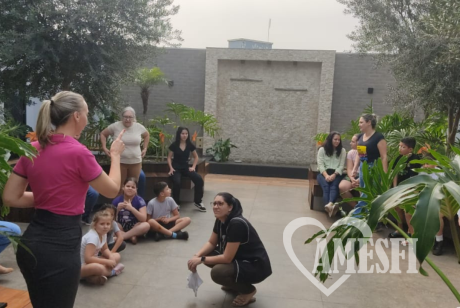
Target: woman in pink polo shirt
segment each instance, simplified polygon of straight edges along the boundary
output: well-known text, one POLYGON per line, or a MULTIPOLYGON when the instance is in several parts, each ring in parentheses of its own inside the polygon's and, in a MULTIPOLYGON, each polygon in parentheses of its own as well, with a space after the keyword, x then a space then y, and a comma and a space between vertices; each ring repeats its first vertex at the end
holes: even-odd
POLYGON ((111 164, 110 175, 106 174, 98 164, 90 151, 72 137, 80 135, 87 123, 88 108, 84 98, 76 93, 65 91, 57 94, 50 100, 44 101, 40 109, 36 130, 38 141, 32 144, 38 151, 37 157, 32 160, 21 157, 8 180, 4 190, 3 200, 6 205, 19 208, 35 208, 35 214, 23 236, 22 241, 32 253, 19 246, 17 253, 17 262, 26 281, 33 308, 62 308, 73 307, 80 277, 80 273, 81 215, 84 211, 85 198, 89 185, 105 196, 112 198, 117 195, 120 185, 120 153, 125 149, 121 138, 123 131, 114 142, 111 149, 111 164), (27 186, 31 188, 31 192, 26 191, 27 186))

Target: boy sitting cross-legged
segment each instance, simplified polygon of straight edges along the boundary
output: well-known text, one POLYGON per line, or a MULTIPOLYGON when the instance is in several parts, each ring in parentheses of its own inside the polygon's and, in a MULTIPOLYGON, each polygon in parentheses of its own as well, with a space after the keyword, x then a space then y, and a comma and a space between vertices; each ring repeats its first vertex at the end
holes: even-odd
POLYGON ((178 207, 173 198, 170 197, 171 193, 171 190, 165 182, 159 182, 154 185, 154 192, 157 197, 150 201, 147 206, 147 220, 150 226, 150 231, 155 233, 155 241, 158 241, 163 238, 183 239, 187 240, 189 236, 187 231, 180 231, 191 223, 191 219, 188 217, 180 217, 178 207))

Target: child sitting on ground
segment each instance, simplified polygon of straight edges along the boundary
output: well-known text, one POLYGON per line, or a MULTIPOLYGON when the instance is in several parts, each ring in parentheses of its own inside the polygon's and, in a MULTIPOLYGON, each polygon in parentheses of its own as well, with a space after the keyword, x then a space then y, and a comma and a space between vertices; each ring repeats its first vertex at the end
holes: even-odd
MULTIPOLYGON (((404 169, 394 178, 393 182, 393 186, 395 187, 404 181, 419 174, 412 169, 421 168, 421 165, 412 163, 413 160, 419 160, 421 157, 413 152, 416 145, 416 140, 412 137, 406 137, 400 140, 399 147, 399 152, 400 154, 397 158, 394 164, 393 168, 397 165, 399 161, 403 156, 407 157, 406 165, 404 169)), ((412 216, 408 213, 404 213, 402 209, 396 206, 396 210, 400 218, 401 222, 397 222, 399 226, 402 230, 403 226, 404 216, 408 226, 408 235, 413 234, 413 229, 410 224, 410 220, 412 216)), ((389 238, 398 238, 403 237, 397 230, 389 234, 389 238)))
POLYGON ((123 231, 121 231, 117 222, 115 221, 116 209, 113 205, 109 204, 105 204, 100 207, 98 211, 105 212, 112 216, 112 225, 111 229, 107 234, 107 243, 108 247, 112 253, 119 252, 123 251, 126 247, 126 243, 123 239, 123 231))
POLYGON ((94 215, 90 230, 83 236, 81 246, 81 279, 86 279, 88 283, 103 285, 107 281, 107 277, 110 277, 118 275, 123 271, 124 265, 120 263, 120 254, 110 252, 107 246, 107 234, 110 230, 112 224, 113 218, 111 215, 106 212, 99 211, 94 215))
POLYGON ((171 193, 171 190, 165 182, 159 182, 154 185, 154 192, 157 197, 150 201, 147 206, 147 217, 150 227, 150 231, 155 232, 155 241, 158 241, 162 238, 182 239, 187 240, 189 236, 187 231, 180 231, 191 223, 191 219, 188 217, 181 218, 178 209, 177 205, 173 198, 170 197, 171 193))
POLYGON ((141 197, 137 195, 137 179, 131 177, 126 179, 123 185, 123 194, 114 199, 112 203, 117 209, 116 217, 121 229, 124 231, 123 236, 124 240, 130 240, 134 245, 137 244, 138 237, 147 233, 149 229, 149 224, 147 223, 146 206, 145 202, 141 197))

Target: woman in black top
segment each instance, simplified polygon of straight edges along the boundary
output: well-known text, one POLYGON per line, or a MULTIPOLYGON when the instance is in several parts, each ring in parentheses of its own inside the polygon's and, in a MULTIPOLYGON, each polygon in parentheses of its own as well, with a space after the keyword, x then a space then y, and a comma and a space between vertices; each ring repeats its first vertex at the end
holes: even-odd
POLYGON ((181 179, 182 175, 189 177, 195 186, 194 199, 195 206, 202 212, 206 212, 206 209, 202 202, 204 182, 201 176, 195 172, 196 165, 198 161, 198 156, 196 152, 196 148, 191 142, 188 128, 183 127, 179 127, 176 133, 176 139, 170 146, 167 160, 170 169, 169 174, 172 180, 173 184, 172 192, 173 198, 178 205, 180 205, 180 199, 181 179), (189 162, 190 154, 193 154, 193 163, 192 167, 189 167, 189 162))
POLYGON ((234 198, 231 194, 223 192, 218 194, 215 198, 213 203, 213 209, 216 219, 212 234, 208 242, 188 262, 188 267, 190 271, 195 272, 198 265, 203 263, 212 268, 211 273, 211 278, 218 284, 222 285, 222 289, 226 291, 235 291, 240 294, 233 301, 233 306, 244 306, 255 301, 254 297, 256 290, 253 284, 262 282, 272 273, 270 261, 267 253, 256 231, 253 227, 242 215, 243 210, 238 199, 234 198))
MULTIPOLYGON (((373 166, 375 161, 381 158, 384 171, 387 172, 388 170, 387 147, 387 143, 383 135, 375 130, 377 119, 375 114, 364 114, 359 120, 359 127, 362 133, 359 137, 357 148, 361 163, 360 168, 360 187, 364 187, 364 178, 362 175, 362 164, 365 160, 370 167, 373 166)), ((356 205, 354 213, 359 215, 362 211, 362 207, 366 205, 367 202, 361 201, 356 205)))

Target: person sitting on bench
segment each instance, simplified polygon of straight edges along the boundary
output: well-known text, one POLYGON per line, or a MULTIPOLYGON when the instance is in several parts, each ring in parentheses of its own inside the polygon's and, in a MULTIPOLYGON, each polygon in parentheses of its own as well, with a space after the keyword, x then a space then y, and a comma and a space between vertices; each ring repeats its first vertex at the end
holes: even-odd
POLYGON ((172 179, 173 185, 172 192, 173 198, 176 204, 180 205, 180 199, 181 179, 182 175, 189 177, 195 186, 194 197, 194 203, 199 211, 206 212, 206 208, 202 203, 204 182, 202 178, 195 170, 198 160, 198 156, 196 152, 196 148, 191 142, 188 128, 183 127, 179 127, 176 133, 176 139, 169 147, 169 151, 167 159, 170 170, 168 173, 172 179), (189 158, 191 153, 193 156, 193 163, 192 167, 189 167, 189 158))

